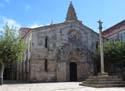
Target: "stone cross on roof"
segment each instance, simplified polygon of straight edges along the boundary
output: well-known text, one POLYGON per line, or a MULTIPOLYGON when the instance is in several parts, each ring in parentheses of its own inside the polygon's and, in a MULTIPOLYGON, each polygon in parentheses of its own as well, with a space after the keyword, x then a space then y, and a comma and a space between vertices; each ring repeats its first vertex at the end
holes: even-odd
POLYGON ((98 21, 99 25, 99 29, 102 30, 103 26, 102 28, 102 23, 104 23, 100 20, 98 21))

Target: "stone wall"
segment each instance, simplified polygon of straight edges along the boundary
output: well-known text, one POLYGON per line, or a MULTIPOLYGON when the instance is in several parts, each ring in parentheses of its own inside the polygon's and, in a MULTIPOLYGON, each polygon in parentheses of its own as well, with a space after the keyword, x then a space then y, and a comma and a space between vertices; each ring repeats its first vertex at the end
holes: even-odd
POLYGON ((91 67, 92 61, 90 53, 94 52, 94 51, 96 47, 95 45, 98 40, 98 35, 90 29, 83 25, 79 22, 73 21, 69 22, 67 22, 60 24, 54 25, 50 25, 47 27, 32 29, 32 36, 31 45, 32 43, 31 49, 31 53, 30 72, 30 80, 33 81, 70 81, 70 74, 69 70, 70 66, 69 65, 72 61, 76 62, 77 66, 77 78, 80 82, 80 80, 84 80, 91 72, 93 68, 91 67), (47 60, 47 72, 45 69, 45 60, 47 60), (46 44, 47 46, 47 47, 45 46, 46 44), (47 41, 46 39, 47 37, 47 41))

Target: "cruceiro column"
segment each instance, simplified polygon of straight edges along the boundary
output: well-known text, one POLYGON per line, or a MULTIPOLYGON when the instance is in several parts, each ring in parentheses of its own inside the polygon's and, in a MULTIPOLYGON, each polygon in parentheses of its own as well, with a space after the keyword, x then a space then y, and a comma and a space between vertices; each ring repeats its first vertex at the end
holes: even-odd
POLYGON ((100 19, 98 22, 99 24, 99 36, 100 48, 100 53, 101 63, 100 61, 101 65, 101 74, 105 74, 104 67, 104 57, 103 48, 103 44, 102 31, 102 27, 103 29, 102 24, 103 23, 100 19))

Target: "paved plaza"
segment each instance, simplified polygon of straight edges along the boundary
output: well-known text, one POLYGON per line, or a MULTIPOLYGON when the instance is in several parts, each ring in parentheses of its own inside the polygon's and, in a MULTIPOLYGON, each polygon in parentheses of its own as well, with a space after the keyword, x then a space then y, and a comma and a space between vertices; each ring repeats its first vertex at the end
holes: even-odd
POLYGON ((118 87, 110 88, 96 88, 81 86, 79 86, 79 82, 61 82, 57 83, 38 83, 24 84, 5 84, 1 86, 0 87, 0 91, 125 91, 125 87, 123 88, 118 87))

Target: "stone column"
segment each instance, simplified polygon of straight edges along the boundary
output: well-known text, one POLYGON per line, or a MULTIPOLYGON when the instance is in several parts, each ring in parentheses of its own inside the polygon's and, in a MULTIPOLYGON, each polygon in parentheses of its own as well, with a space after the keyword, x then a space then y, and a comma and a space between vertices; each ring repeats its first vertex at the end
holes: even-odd
POLYGON ((98 22, 99 24, 99 36, 100 48, 100 54, 101 62, 100 60, 101 66, 101 74, 105 74, 104 67, 104 57, 103 48, 103 44, 102 31, 102 24, 103 22, 99 20, 98 22))

